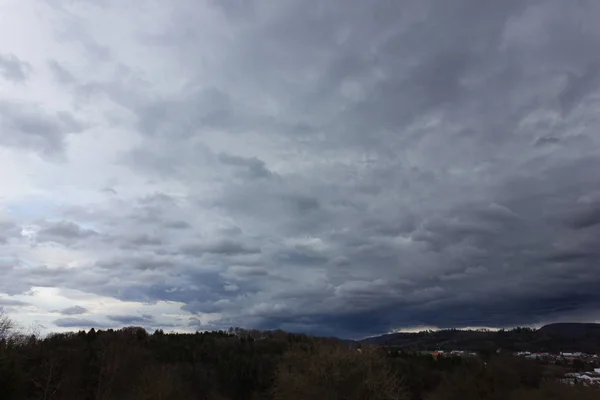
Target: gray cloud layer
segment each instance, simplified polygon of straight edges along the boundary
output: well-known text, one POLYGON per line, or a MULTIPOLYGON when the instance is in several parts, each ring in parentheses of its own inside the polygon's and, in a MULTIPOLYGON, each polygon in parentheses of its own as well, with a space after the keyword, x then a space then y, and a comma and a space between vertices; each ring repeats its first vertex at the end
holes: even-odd
POLYGON ((26 306, 29 304, 22 301, 10 299, 0 299, 0 307, 17 307, 26 306))
POLYGON ((82 132, 83 124, 68 112, 47 113, 39 105, 12 101, 5 101, 0 98, 0 145, 36 151, 45 156, 49 157, 63 152, 66 134, 82 132))
POLYGON ((68 307, 64 309, 58 311, 60 314, 65 315, 78 315, 83 314, 88 312, 89 311, 85 308, 80 306, 71 306, 73 307, 68 307))
MULTIPOLYGON (((58 222, 40 222, 35 240, 91 252, 93 259, 75 275, 66 268, 35 267, 25 270, 0 264, 9 284, 0 284, 0 292, 20 293, 35 285, 67 287, 128 301, 183 303, 182 311, 198 314, 189 325, 206 329, 234 326, 273 328, 356 337, 412 326, 507 326, 565 319, 599 319, 600 187, 599 84, 600 7, 596 2, 524 1, 483 2, 478 0, 345 2, 287 1, 210 2, 201 6, 192 1, 178 0, 167 6, 172 18, 158 29, 138 27, 135 43, 153 56, 175 60, 179 73, 169 90, 160 90, 144 73, 112 59, 121 53, 109 49, 102 59, 118 71, 111 80, 73 73, 57 59, 49 64, 56 81, 80 104, 110 104, 130 120, 110 119, 111 123, 139 134, 132 148, 114 155, 118 165, 155 186, 152 192, 126 197, 129 185, 126 177, 115 177, 103 201, 63 207, 58 222), (174 83, 182 75, 186 83, 174 83)), ((13 132, 0 137, 0 144, 49 152, 63 150, 66 134, 84 129, 76 115, 44 113, 0 102, 0 131, 13 132)), ((152 316, 112 315, 108 320, 123 324, 155 324, 152 316)), ((54 322, 60 327, 79 327, 94 322, 65 317, 54 322)), ((120 2, 104 6, 118 14, 120 2)))
POLYGON ((70 328, 104 328, 108 326, 100 322, 94 320, 77 318, 65 317, 67 318, 60 318, 55 320, 54 323, 57 327, 70 328))
POLYGON ((27 79, 32 70, 31 64, 21 60, 13 54, 0 54, 0 74, 4 79, 18 83, 24 83, 27 79))

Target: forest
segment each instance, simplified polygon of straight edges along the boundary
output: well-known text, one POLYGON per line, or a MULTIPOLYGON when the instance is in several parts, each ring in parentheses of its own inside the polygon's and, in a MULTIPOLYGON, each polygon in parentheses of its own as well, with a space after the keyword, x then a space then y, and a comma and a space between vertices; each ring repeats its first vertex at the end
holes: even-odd
POLYGON ((388 347, 275 331, 262 332, 237 329, 216 332, 168 333, 158 330, 151 334, 139 327, 128 327, 117 330, 94 330, 53 334, 40 339, 34 335, 11 334, 6 324, 0 342, 0 398, 4 400, 91 400, 282 399, 410 400, 531 399, 599 399, 599 389, 561 384, 558 380, 566 371, 565 367, 541 364, 513 356, 491 353, 469 358, 451 357, 434 359, 431 355, 413 351, 392 350, 388 347))

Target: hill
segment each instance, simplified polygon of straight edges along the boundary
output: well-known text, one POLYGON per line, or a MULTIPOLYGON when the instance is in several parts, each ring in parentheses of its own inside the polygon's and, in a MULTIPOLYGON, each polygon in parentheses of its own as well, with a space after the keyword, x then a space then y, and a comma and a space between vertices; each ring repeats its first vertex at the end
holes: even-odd
POLYGON ((360 342, 371 344, 375 344, 413 350, 432 350, 437 349, 448 350, 457 349, 479 351, 493 351, 500 348, 511 351, 524 351, 567 352, 578 351, 590 353, 600 353, 600 324, 559 323, 547 325, 539 329, 521 328, 510 330, 489 331, 485 330, 461 330, 453 329, 437 331, 427 331, 416 333, 394 333, 365 339, 360 342))
POLYGON ((555 323, 553 324, 546 325, 539 329, 540 332, 545 333, 565 336, 570 337, 579 337, 592 335, 593 336, 600 336, 600 324, 596 323, 555 323))

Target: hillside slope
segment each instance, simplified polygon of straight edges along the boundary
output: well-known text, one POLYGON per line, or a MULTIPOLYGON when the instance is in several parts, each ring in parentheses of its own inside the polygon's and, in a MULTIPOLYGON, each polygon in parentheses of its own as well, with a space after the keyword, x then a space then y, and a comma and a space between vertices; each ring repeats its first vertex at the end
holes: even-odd
POLYGON ((545 333, 565 336, 569 337, 596 336, 600 336, 600 324, 596 323, 555 323, 553 324, 546 325, 539 329, 540 332, 545 333))
POLYGON ((591 353, 600 353, 600 324, 581 323, 561 323, 547 325, 537 330, 528 328, 518 328, 511 330, 489 331, 458 330, 454 329, 437 331, 430 331, 415 333, 394 333, 365 339, 360 342, 382 345, 414 350, 432 350, 437 349, 450 350, 455 349, 492 351, 498 349, 517 351, 535 351, 558 352, 579 351, 591 353))

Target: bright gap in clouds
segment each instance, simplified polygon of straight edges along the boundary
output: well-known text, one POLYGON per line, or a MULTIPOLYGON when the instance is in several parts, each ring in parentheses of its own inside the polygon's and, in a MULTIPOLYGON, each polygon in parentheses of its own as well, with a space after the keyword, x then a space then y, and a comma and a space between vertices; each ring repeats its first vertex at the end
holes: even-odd
POLYGON ((355 337, 423 327, 509 327, 559 321, 598 321, 600 236, 600 60, 598 56, 600 4, 595 2, 440 0, 370 1, 197 1, 145 2, 46 0, 29 1, 7 0, 0 7, 0 304, 22 325, 39 324, 49 331, 132 325, 171 330, 224 329, 233 326, 355 337))

